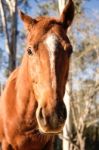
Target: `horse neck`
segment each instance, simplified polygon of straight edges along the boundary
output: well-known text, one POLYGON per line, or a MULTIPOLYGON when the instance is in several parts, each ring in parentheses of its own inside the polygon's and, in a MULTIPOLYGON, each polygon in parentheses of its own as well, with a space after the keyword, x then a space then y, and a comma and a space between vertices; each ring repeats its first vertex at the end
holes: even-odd
MULTIPOLYGON (((25 114, 28 108, 28 104, 29 106, 31 102, 31 107, 33 104, 33 108, 34 106, 36 102, 35 103, 35 98, 32 90, 32 86, 30 81, 28 69, 28 56, 25 54, 22 61, 21 65, 19 69, 17 80, 16 85, 17 93, 16 98, 17 96, 17 102, 19 114, 25 114)), ((34 109, 32 108, 31 108, 32 110, 34 109)))

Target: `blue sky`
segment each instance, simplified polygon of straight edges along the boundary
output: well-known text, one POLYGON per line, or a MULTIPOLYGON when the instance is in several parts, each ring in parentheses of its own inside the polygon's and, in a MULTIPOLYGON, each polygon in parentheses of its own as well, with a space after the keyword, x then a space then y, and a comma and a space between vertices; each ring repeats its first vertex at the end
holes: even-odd
MULTIPOLYGON (((95 10, 99 11, 99 0, 83 0, 84 4, 84 7, 87 9, 95 10)), ((33 0, 29 0, 30 4, 32 9, 29 11, 28 12, 29 15, 33 14, 31 15, 36 16, 37 16, 37 12, 41 11, 37 8, 36 2, 33 0)), ((40 1, 41 0, 38 0, 42 3, 42 1, 44 2, 44 0, 43 0, 40 1)), ((57 1, 58 1, 59 0, 57 0, 57 1)))
POLYGON ((90 0, 92 1, 88 1, 86 4, 86 7, 93 9, 98 9, 99 11, 99 0, 90 0))

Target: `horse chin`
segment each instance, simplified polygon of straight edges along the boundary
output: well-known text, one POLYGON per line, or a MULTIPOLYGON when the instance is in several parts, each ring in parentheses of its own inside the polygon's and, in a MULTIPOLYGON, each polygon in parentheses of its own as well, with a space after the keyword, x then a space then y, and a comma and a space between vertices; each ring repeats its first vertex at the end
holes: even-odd
POLYGON ((39 132, 42 134, 55 134, 56 135, 62 132, 64 126, 60 127, 62 128, 55 129, 53 130, 46 127, 47 128, 39 126, 39 132))
POLYGON ((39 132, 42 134, 51 134, 52 136, 52 134, 56 135, 62 132, 62 129, 61 131, 59 130, 55 130, 53 131, 49 130, 45 130, 39 129, 39 132))

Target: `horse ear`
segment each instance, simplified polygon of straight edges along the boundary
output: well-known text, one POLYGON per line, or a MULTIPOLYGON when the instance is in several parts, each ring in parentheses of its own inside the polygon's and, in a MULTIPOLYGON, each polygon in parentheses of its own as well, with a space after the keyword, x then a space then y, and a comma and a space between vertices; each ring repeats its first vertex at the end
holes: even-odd
POLYGON ((61 15, 60 20, 63 25, 63 26, 66 30, 71 24, 73 20, 74 16, 74 4, 72 0, 69 0, 68 4, 66 5, 61 15))
POLYGON ((24 13, 23 12, 19 10, 19 14, 21 19, 24 23, 26 29, 30 31, 33 26, 37 21, 24 13))

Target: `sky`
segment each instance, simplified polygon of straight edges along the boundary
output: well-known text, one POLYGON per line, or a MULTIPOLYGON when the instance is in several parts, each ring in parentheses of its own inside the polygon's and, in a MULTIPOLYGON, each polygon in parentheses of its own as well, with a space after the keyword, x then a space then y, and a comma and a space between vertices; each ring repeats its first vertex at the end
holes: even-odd
MULTIPOLYGON (((84 4, 84 6, 86 9, 97 10, 99 13, 99 0, 83 0, 84 4)), ((33 16, 37 16, 38 14, 36 13, 41 11, 37 8, 37 6, 35 0, 29 0, 30 3, 32 8, 34 8, 30 11, 28 11, 29 16, 30 15, 33 14, 33 16)), ((39 3, 42 3, 42 1, 44 2, 44 0, 40 0, 37 0, 41 2, 39 3)), ((45 1, 46 3, 46 0, 45 1)), ((75 1, 76 0, 74 0, 74 1, 75 1)), ((22 7, 21 6, 21 8, 22 8, 22 7)))
POLYGON ((88 1, 86 4, 86 7, 89 8, 94 9, 98 9, 99 11, 99 0, 90 0, 92 1, 88 1))

